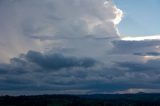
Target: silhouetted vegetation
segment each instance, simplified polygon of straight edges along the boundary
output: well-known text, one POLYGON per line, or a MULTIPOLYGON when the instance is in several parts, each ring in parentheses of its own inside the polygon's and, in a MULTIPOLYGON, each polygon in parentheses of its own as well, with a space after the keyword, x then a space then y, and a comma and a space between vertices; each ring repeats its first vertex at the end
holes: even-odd
POLYGON ((160 106, 160 94, 126 94, 122 95, 116 94, 107 94, 105 95, 48 95, 30 96, 4 96, 0 97, 0 106, 160 106))

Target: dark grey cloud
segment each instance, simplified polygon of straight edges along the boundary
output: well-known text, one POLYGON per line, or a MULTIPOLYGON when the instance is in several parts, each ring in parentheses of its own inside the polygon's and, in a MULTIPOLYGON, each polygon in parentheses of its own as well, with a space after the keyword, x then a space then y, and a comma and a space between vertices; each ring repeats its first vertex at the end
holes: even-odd
POLYGON ((34 51, 30 51, 26 54, 23 54, 19 57, 12 58, 10 61, 10 64, 0 64, 0 86, 1 84, 0 90, 9 90, 14 91, 23 90, 27 91, 36 90, 59 90, 63 90, 72 88, 74 84, 74 88, 77 89, 80 84, 76 83, 78 77, 81 81, 87 74, 83 71, 85 71, 88 70, 93 67, 98 63, 96 60, 88 58, 80 58, 64 56, 60 54, 43 54, 39 52, 34 51), (84 70, 82 71, 79 70, 84 70))
POLYGON ((26 54, 23 54, 18 57, 12 58, 10 64, 0 64, 0 83, 1 87, 0 88, 1 91, 16 92, 26 92, 31 91, 47 93, 58 93, 87 93, 104 93, 114 92, 122 90, 125 90, 133 88, 140 89, 159 89, 160 85, 159 84, 160 78, 159 74, 160 74, 159 70, 160 68, 159 63, 160 65, 160 59, 154 60, 150 60, 147 62, 115 62, 113 66, 108 66, 108 65, 90 58, 80 58, 67 56, 60 54, 46 54, 35 51, 30 51, 26 54))
POLYGON ((134 55, 141 56, 160 56, 160 53, 158 52, 147 52, 145 53, 134 53, 134 55))
POLYGON ((113 41, 113 47, 114 45, 112 53, 122 54, 126 54, 124 55, 129 54, 139 55, 144 54, 153 55, 157 55, 158 51, 157 52, 158 48, 157 48, 160 44, 160 40, 150 40, 134 41, 130 41, 120 40, 117 40, 113 41))
POLYGON ((52 69, 56 70, 64 68, 80 67, 84 67, 85 68, 94 66, 96 63, 96 61, 92 59, 88 58, 84 58, 80 59, 73 57, 66 57, 60 54, 49 54, 49 55, 38 53, 40 52, 30 51, 26 54, 25 58, 30 62, 32 62, 46 69, 52 69))
POLYGON ((159 71, 159 66, 160 68, 159 63, 160 65, 160 60, 158 59, 154 60, 150 60, 144 63, 136 62, 132 62, 118 63, 119 66, 125 68, 126 68, 131 71, 136 72, 136 71, 138 72, 142 72, 145 71, 143 72, 151 71, 155 71, 153 72, 158 71, 159 71))
POLYGON ((124 74, 124 77, 128 78, 128 83, 131 85, 127 87, 131 88, 127 90, 119 90, 121 91, 125 91, 121 93, 136 93, 141 91, 146 92, 159 92, 160 83, 159 85, 160 79, 160 74, 159 76, 160 72, 159 70, 160 66, 159 67, 160 60, 158 59, 154 60, 150 60, 146 62, 140 63, 142 62, 128 62, 118 63, 117 65, 122 68, 127 70, 126 74, 124 74))

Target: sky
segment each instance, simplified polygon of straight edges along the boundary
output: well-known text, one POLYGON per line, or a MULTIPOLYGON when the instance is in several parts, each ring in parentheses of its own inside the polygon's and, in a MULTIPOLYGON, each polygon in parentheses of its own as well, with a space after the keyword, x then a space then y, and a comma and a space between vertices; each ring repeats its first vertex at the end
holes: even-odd
POLYGON ((160 10, 159 3, 160 5, 160 1, 158 0, 121 0, 114 0, 114 2, 119 8, 123 10, 124 14, 125 14, 124 17, 123 21, 118 25, 119 30, 121 34, 121 35, 126 36, 140 36, 145 35, 143 36, 154 35, 159 34, 160 26, 160 21, 159 23, 160 15, 158 12, 160 10))
POLYGON ((120 1, 120 0, 67 0, 0 0, 0 70, 0 95, 10 94, 11 95, 22 95, 27 94, 31 95, 40 94, 74 94, 117 93, 160 92, 160 36, 158 30, 159 26, 158 19, 159 16, 158 11, 159 11, 158 4, 158 0, 150 0, 144 2, 136 0, 129 2, 129 0, 120 1))

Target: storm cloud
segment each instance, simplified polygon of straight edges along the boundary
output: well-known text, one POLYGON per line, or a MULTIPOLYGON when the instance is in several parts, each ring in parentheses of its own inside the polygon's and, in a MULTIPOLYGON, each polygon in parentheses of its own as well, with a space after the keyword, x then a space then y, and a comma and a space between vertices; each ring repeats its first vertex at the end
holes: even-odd
MULTIPOLYGON (((29 0, 20 0, 22 1, 14 0, 1 0, 0 15, 1 13, 0 28, 0 38, 1 49, 4 49, 0 53, 0 60, 8 62, 10 58, 12 58, 22 53, 27 53, 29 50, 42 51, 44 52, 56 48, 74 48, 78 52, 86 52, 85 55, 88 55, 90 50, 85 51, 82 47, 88 46, 89 48, 93 48, 91 45, 96 44, 96 40, 92 41, 88 38, 119 38, 118 33, 116 26, 115 19, 117 23, 122 18, 123 12, 119 9, 110 1, 106 5, 105 0, 66 0, 33 0, 35 1, 29 0), (119 16, 117 20, 117 15, 119 16), (91 44, 86 42, 91 42, 91 44)), ((100 45, 104 44, 99 42, 100 45)), ((100 47, 104 50, 103 46, 100 47)), ((108 48, 111 46, 107 46, 108 48)), ((108 45, 108 43, 105 44, 108 45)))
POLYGON ((160 76, 159 66, 160 60, 160 52, 159 50, 160 40, 147 38, 148 39, 132 40, 124 40, 120 35, 117 28, 117 24, 121 21, 123 14, 122 10, 118 9, 114 3, 110 0, 106 2, 106 0, 30 0, 1 0, 0 3, 0 49, 0 94, 33 94, 56 93, 56 94, 63 93, 74 94, 104 93, 133 92, 144 91, 146 92, 159 91, 160 85, 159 86, 160 76))
POLYGON ((151 89, 156 89, 158 90, 160 86, 159 84, 160 78, 159 65, 160 61, 159 59, 155 60, 150 60, 146 62, 128 62, 130 61, 122 62, 115 62, 113 66, 108 66, 108 65, 90 58, 81 58, 65 56, 61 54, 45 54, 38 52, 34 51, 30 51, 26 54, 21 54, 21 56, 16 58, 12 58, 10 64, 0 64, 0 86, 1 84, 0 90, 6 92, 11 93, 17 92, 17 94, 22 94, 30 91, 30 94, 33 90, 35 94, 40 92, 47 93, 77 93, 75 94, 82 93, 107 93, 122 92, 126 90, 132 89, 132 91, 139 89, 151 89))

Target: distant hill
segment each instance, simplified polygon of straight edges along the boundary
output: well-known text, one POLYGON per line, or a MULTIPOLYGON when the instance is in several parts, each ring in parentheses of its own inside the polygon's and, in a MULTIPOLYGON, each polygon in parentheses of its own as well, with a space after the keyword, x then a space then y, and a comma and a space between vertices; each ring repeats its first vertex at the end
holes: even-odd
POLYGON ((1 96, 0 99, 0 106, 160 106, 160 94, 152 94, 138 93, 136 94, 103 94, 85 95, 46 95, 28 96, 1 96))

